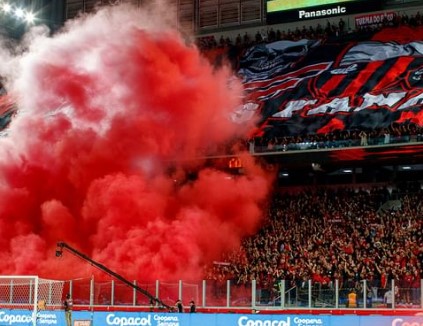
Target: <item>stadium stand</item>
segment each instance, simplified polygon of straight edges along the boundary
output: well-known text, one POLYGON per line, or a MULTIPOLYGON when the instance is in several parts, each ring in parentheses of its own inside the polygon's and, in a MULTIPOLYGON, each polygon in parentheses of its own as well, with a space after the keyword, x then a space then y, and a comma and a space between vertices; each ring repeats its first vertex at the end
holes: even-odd
POLYGON ((232 278, 241 287, 255 278, 262 288, 269 288, 270 301, 274 299, 271 293, 276 293, 279 280, 286 280, 293 288, 301 288, 307 280, 311 279, 313 285, 319 288, 321 296, 335 285, 335 280, 339 281, 344 300, 350 288, 362 293, 362 280, 368 280, 369 291, 380 303, 393 278, 399 285, 398 302, 409 306, 418 305, 423 254, 422 219, 422 191, 412 192, 381 187, 377 188, 351 188, 303 190, 296 193, 281 193, 275 196, 273 203, 269 210, 265 226, 254 236, 245 240, 238 251, 230 253, 226 256, 227 265, 214 265, 210 277, 216 280, 232 278))
MULTIPOLYGON (((213 265, 206 271, 208 279, 217 282, 230 280, 242 288, 255 279, 264 294, 264 302, 274 303, 279 299, 279 285, 282 280, 286 282, 286 289, 302 290, 310 279, 320 301, 330 301, 327 294, 333 292, 336 280, 341 290, 341 301, 346 304, 349 292, 353 290, 363 297, 363 279, 367 284, 368 304, 385 304, 384 297, 393 279, 398 287, 395 296, 397 303, 405 307, 420 307, 423 254, 423 226, 421 202, 423 193, 418 183, 405 187, 370 184, 363 186, 351 185, 345 188, 304 188, 286 189, 275 196, 264 225, 257 234, 245 240, 239 250, 225 254, 222 258, 223 263, 213 265)), ((394 42, 394 34, 417 40, 422 24, 422 14, 418 11, 411 15, 397 14, 392 21, 383 20, 380 24, 346 31, 341 17, 338 24, 333 23, 286 30, 268 28, 266 32, 258 30, 255 35, 239 33, 236 38, 208 36, 197 38, 198 45, 208 59, 218 65, 227 61, 235 69, 239 69, 243 55, 252 47, 283 40, 294 41, 313 39, 323 43, 350 41, 357 42, 376 38, 394 42)), ((392 144, 407 144, 421 141, 421 124, 408 121, 404 123, 393 123, 383 128, 357 128, 350 130, 330 130, 326 132, 268 137, 262 135, 250 140, 250 152, 259 153, 298 150, 340 148, 358 146, 382 146, 392 144), (367 132, 365 141, 360 135, 363 130, 367 132)))

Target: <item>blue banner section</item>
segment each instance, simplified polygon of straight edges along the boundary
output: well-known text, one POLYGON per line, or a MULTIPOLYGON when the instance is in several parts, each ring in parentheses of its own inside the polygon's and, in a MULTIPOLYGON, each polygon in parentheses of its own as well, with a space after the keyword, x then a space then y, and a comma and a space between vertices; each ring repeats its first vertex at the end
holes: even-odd
MULTIPOLYGON (((72 314, 74 326, 192 326, 311 326, 403 326, 423 326, 423 316, 394 316, 390 317, 382 316, 357 316, 353 315, 341 316, 319 315, 277 315, 270 314, 266 315, 254 314, 204 314, 198 313, 194 314, 184 313, 147 313, 125 312, 106 312, 74 311, 72 314)), ((33 325, 33 316, 31 311, 25 310, 0 310, 0 326, 26 326, 33 325)), ((42 311, 37 314, 36 319, 36 325, 66 325, 63 311, 42 311)))
MULTIPOLYGON (((10 310, 0 309, 0 326, 7 326, 11 325, 16 326, 24 326, 33 325, 33 312, 28 310, 10 310)), ((36 325, 65 325, 64 312, 62 311, 49 311, 47 310, 39 312, 36 316, 36 325)))
POLYGON ((381 325, 396 326, 423 326, 423 315, 420 316, 410 317, 397 316, 393 317, 384 317, 371 316, 361 317, 360 322, 360 326, 377 326, 381 325))

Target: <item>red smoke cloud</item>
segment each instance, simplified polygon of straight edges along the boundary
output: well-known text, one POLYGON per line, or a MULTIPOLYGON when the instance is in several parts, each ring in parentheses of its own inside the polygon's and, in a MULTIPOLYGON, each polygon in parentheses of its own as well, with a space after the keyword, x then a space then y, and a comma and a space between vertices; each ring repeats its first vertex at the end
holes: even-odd
POLYGON ((241 102, 241 84, 230 79, 230 72, 224 69, 215 72, 194 46, 187 46, 180 36, 161 22, 158 28, 147 20, 148 16, 127 6, 101 11, 94 15, 69 23, 64 30, 53 37, 38 35, 29 42, 27 51, 9 61, 8 88, 17 101, 19 111, 9 128, 7 137, 0 139, 0 247, 0 274, 35 274, 48 278, 71 278, 87 276, 89 265, 67 253, 60 261, 54 254, 57 241, 64 241, 104 265, 130 279, 149 280, 200 279, 203 265, 219 257, 221 252, 239 245, 241 237, 256 232, 262 216, 261 206, 267 199, 272 179, 246 154, 242 153, 245 175, 233 178, 196 158, 207 149, 216 148, 247 131, 249 126, 234 125, 228 117, 241 102), (186 177, 190 170, 199 174, 195 179, 186 177))

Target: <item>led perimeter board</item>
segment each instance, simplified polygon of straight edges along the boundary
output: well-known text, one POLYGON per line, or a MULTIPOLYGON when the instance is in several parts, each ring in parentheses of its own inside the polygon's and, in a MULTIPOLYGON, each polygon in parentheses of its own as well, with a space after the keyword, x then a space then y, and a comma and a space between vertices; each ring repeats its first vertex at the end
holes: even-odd
POLYGON ((266 0, 266 16, 268 24, 273 24, 314 19, 323 19, 336 16, 352 14, 362 12, 369 12, 382 9, 382 0, 266 0))

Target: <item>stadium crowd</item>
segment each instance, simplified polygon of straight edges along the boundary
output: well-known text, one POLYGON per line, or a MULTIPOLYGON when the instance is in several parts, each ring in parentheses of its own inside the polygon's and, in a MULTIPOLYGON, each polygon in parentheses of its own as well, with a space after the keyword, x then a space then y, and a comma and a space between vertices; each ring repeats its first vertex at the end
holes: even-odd
POLYGON ((346 147, 359 146, 385 145, 402 143, 419 142, 423 140, 423 128, 415 123, 403 123, 405 124, 392 123, 389 127, 385 128, 345 130, 335 130, 331 132, 308 135, 287 136, 268 138, 270 137, 257 137, 249 140, 251 152, 260 152, 283 151, 313 149, 325 149, 346 147))
MULTIPOLYGON (((371 187, 359 189, 324 189, 304 190, 294 193, 279 193, 269 208, 265 224, 256 235, 245 239, 238 251, 227 253, 222 259, 223 263, 215 264, 206 271, 207 278, 216 282, 231 280, 240 287, 249 284, 254 279, 260 289, 268 289, 272 296, 277 296, 279 282, 286 279, 292 287, 303 287, 310 281, 321 289, 334 289, 336 279, 340 289, 353 290, 363 293, 363 280, 367 281, 367 292, 381 299, 391 286, 391 280, 395 281, 396 289, 395 294, 397 302, 405 304, 420 304, 423 257, 423 191, 420 186, 413 190, 398 191, 393 187, 371 187)), ((278 136, 271 138, 256 138, 249 141, 250 151, 283 151, 287 150, 376 145, 422 141, 423 128, 412 121, 405 124, 392 123, 388 128, 364 130, 331 131, 314 135, 300 135, 292 137, 278 136)), ((396 15, 392 21, 384 21, 380 24, 353 31, 345 29, 345 23, 341 18, 337 24, 318 25, 314 27, 283 31, 270 28, 266 31, 260 31, 253 37, 247 33, 238 35, 234 41, 222 36, 218 42, 212 37, 199 38, 199 47, 206 53, 218 49, 227 56, 233 67, 237 68, 237 61, 245 49, 256 44, 280 40, 319 39, 323 40, 331 37, 357 39, 386 27, 407 26, 422 26, 423 20, 418 11, 412 16, 396 15)))
POLYGON ((257 234, 246 239, 238 251, 227 254, 224 258, 228 264, 214 265, 209 271, 208 278, 216 281, 229 279, 241 286, 248 284, 255 280, 260 288, 267 288, 275 293, 275 285, 281 280, 288 280, 290 285, 296 287, 304 287, 308 280, 323 289, 333 289, 338 279, 340 289, 355 289, 362 292, 362 280, 367 280, 368 292, 380 297, 389 289, 393 279, 398 288, 397 301, 406 304, 417 304, 420 299, 420 283, 422 278, 423 248, 423 191, 401 193, 389 187, 365 189, 323 189, 293 193, 282 193, 275 198, 268 212, 267 221, 257 234))
POLYGON ((228 54, 235 51, 234 46, 237 52, 242 52, 247 48, 260 43, 269 43, 281 40, 289 40, 294 41, 304 39, 324 40, 330 38, 361 38, 361 36, 368 36, 368 33, 373 33, 387 27, 391 27, 406 26, 415 27, 423 25, 423 18, 418 10, 415 15, 399 14, 396 12, 392 20, 384 19, 381 23, 363 26, 358 29, 347 28, 346 23, 341 17, 337 23, 328 21, 324 26, 320 22, 316 25, 307 27, 303 24, 302 28, 297 27, 293 30, 289 29, 283 30, 276 28, 276 30, 270 26, 257 31, 254 36, 245 31, 243 35, 239 32, 234 40, 230 37, 221 35, 218 42, 214 35, 204 36, 198 37, 196 41, 197 45, 201 51, 206 52, 215 49, 226 49, 228 54))

